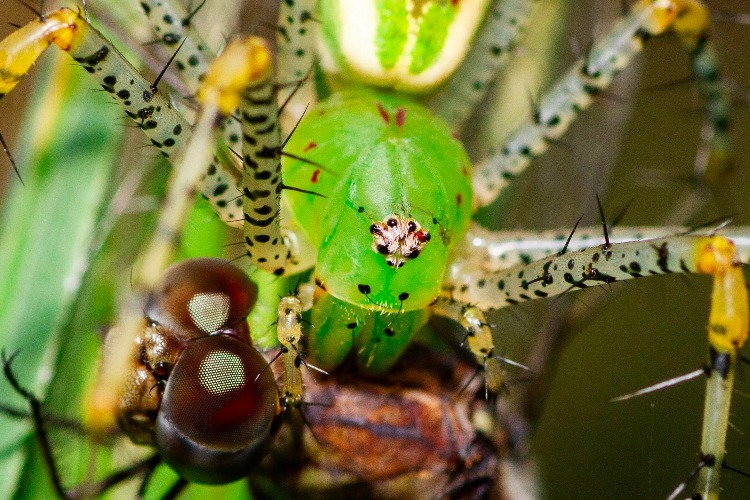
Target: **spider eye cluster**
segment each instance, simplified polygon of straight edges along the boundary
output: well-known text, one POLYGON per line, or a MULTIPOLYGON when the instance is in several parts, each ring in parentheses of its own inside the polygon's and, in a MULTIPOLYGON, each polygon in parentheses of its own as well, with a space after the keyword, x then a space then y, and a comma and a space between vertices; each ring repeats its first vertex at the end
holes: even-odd
POLYGON ((257 288, 244 273, 222 259, 193 259, 174 265, 168 270, 150 297, 144 311, 146 318, 143 331, 136 339, 138 347, 131 374, 121 397, 118 422, 134 442, 156 445, 163 460, 182 476, 191 481, 216 484, 230 482, 247 475, 249 468, 260 460, 275 428, 280 411, 277 386, 267 362, 251 344, 246 317, 256 302, 257 288))
POLYGON ((428 231, 422 228, 420 224, 410 217, 393 214, 382 221, 371 224, 369 230, 374 239, 372 248, 377 252, 385 257, 387 265, 393 268, 400 268, 407 261, 418 257, 426 244, 430 241, 431 237, 428 231))

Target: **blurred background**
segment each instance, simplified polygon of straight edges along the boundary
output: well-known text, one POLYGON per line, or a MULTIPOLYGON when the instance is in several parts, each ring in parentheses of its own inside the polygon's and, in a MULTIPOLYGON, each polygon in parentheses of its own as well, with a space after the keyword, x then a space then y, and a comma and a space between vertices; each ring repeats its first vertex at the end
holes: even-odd
MULTIPOLYGON (((557 300, 523 305, 497 314, 493 321, 501 354, 515 360, 526 360, 542 333, 562 329, 568 340, 549 360, 550 375, 531 389, 527 383, 512 387, 510 399, 538 417, 531 446, 546 498, 664 498, 697 465, 704 385, 701 379, 627 402, 609 403, 610 399, 703 366, 706 356, 706 327, 711 283, 709 278, 675 276, 593 289, 557 300)), ((711 189, 690 182, 704 116, 690 77, 689 59, 678 40, 672 34, 649 41, 644 54, 618 78, 616 85, 576 123, 566 137, 519 179, 501 201, 477 215, 489 227, 509 229, 569 229, 582 214, 582 225, 597 225, 596 196, 600 196, 609 215, 629 206, 620 225, 699 224, 731 215, 734 224, 750 224, 750 29, 750 7, 745 0, 712 1, 708 3, 715 17, 711 33, 720 54, 722 75, 734 91, 731 131, 735 155, 734 170, 711 189)), ((463 135, 476 157, 522 119, 541 92, 602 34, 623 10, 620 1, 546 0, 531 25, 530 34, 517 51, 513 68, 495 87, 493 94, 463 135)), ((74 311, 59 330, 71 337, 81 329, 91 332, 105 327, 114 283, 106 279, 113 269, 127 268, 138 248, 139 235, 132 232, 134 216, 126 214, 104 244, 108 257, 96 259, 83 279, 82 293, 89 298, 76 302, 76 308, 96 309, 95 318, 74 311)), ((0 102, 0 130, 23 167, 35 121, 21 125, 26 109, 53 105, 48 93, 31 98, 35 84, 52 71, 54 56, 47 56, 16 89, 0 102)), ((110 147, 121 159, 102 192, 105 199, 132 180, 126 172, 132 168, 143 169, 142 178, 164 177, 143 139, 129 129, 127 142, 110 147)), ((728 443, 728 464, 750 472, 750 410, 748 378, 743 367, 738 379, 728 443)), ((59 354, 48 354, 39 364, 65 372, 67 365, 92 364, 99 340, 89 332, 83 352, 69 345, 59 354), (77 351, 77 362, 67 360, 77 351)), ((276 2, 245 2, 242 31, 270 36, 276 2)), ((15 1, 5 0, 0 7, 0 37, 32 19, 33 14, 15 1)), ((109 107, 93 81, 83 79, 77 107, 84 118, 109 107)), ((727 472, 723 476, 724 498, 746 498, 750 480, 727 472)), ((129 18, 102 1, 93 0, 88 3, 105 28, 129 18)), ((137 188, 128 199, 148 218, 159 188, 146 191, 137 188)), ((5 189, 20 189, 5 158, 0 158, 5 189)), ((44 220, 32 216, 31 220, 4 219, 2 231, 15 224, 44 226, 44 220)), ((219 9, 209 0, 205 8, 236 20, 227 4, 219 9)), ((29 237, 45 250, 47 260, 56 258, 46 239, 29 237)), ((230 26, 209 34, 216 42, 237 31, 230 26)), ((63 393, 61 408, 76 415, 63 393)), ((34 362, 23 368, 33 378, 34 362)), ((71 200, 81 195, 71 185, 71 200)), ((47 133, 69 132, 60 126, 47 133)))

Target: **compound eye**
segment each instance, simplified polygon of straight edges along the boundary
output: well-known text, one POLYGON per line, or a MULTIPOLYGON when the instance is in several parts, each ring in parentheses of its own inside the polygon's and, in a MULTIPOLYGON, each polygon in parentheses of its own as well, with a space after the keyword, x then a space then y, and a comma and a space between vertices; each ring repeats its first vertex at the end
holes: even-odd
POLYGON ((257 288, 243 272, 222 259, 191 259, 174 265, 167 270, 160 284, 150 297, 146 306, 146 314, 151 320, 188 338, 200 337, 215 332, 243 328, 245 318, 256 301, 257 295, 257 288))
POLYGON ((230 482, 246 476, 252 467, 263 457, 280 411, 278 392, 273 375, 265 359, 249 345, 225 335, 215 335, 195 340, 180 356, 168 379, 156 422, 155 439, 157 447, 164 461, 183 477, 193 482, 219 484, 230 482))

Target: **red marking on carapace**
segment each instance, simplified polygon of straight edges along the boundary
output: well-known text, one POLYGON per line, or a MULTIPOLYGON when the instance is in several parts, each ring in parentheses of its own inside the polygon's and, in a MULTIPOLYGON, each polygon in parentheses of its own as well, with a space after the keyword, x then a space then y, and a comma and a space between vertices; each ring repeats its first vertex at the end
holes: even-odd
POLYGON ((461 169, 462 174, 464 177, 468 177, 468 169, 466 165, 464 164, 462 164, 461 169))
POLYGON ((310 180, 311 180, 312 183, 316 183, 319 181, 320 169, 316 169, 313 173, 310 180))
POLYGON ((325 115, 326 111, 322 109, 318 111, 318 116, 321 116, 325 115))
POLYGON ((456 7, 460 1, 461 0, 451 0, 451 3, 453 7, 456 7))
POLYGON ((463 200, 462 198, 462 194, 460 193, 459 192, 456 196, 456 202, 459 207, 461 205, 463 200))
POLYGON ((404 124, 406 115, 406 111, 403 107, 399 107, 396 112, 395 119, 395 123, 398 127, 402 127, 404 124))
POLYGON ((385 109, 381 103, 377 103, 377 108, 380 115, 386 124, 390 124, 390 118, 389 114, 386 109, 385 109))
POLYGON ((307 152, 317 147, 317 143, 316 143, 312 141, 308 143, 303 150, 305 152, 307 152))
POLYGON ((452 138, 457 141, 460 141, 460 134, 458 130, 454 130, 451 135, 452 135, 452 138))

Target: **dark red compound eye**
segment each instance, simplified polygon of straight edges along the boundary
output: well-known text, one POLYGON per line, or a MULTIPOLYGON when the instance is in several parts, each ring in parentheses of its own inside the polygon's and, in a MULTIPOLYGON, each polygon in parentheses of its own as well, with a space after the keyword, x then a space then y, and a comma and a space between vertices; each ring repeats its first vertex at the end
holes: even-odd
POLYGON ((157 323, 176 332, 185 338, 197 338, 211 333, 220 332, 232 333, 243 339, 247 338, 245 318, 257 299, 257 286, 252 283, 244 272, 236 268, 223 259, 205 259, 186 260, 170 267, 161 282, 161 286, 151 295, 146 306, 146 316, 157 323))
POLYGON ((251 346, 226 335, 214 335, 195 340, 181 355, 170 374, 156 421, 155 442, 163 460, 185 479, 201 483, 218 484, 230 482, 246 476, 250 470, 264 455, 280 412, 278 393, 273 374, 264 358, 251 346))

